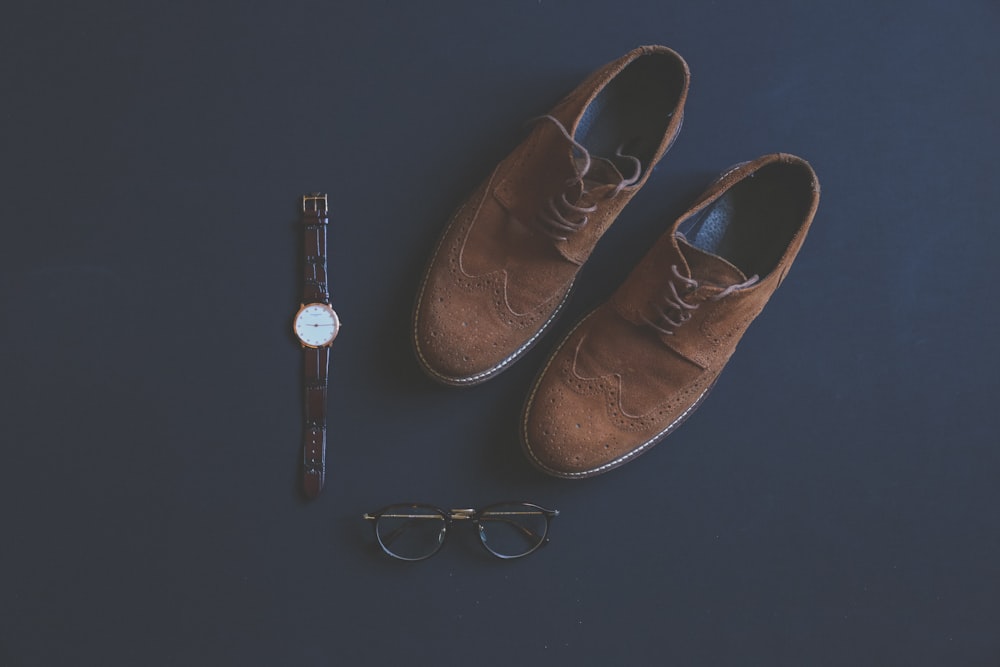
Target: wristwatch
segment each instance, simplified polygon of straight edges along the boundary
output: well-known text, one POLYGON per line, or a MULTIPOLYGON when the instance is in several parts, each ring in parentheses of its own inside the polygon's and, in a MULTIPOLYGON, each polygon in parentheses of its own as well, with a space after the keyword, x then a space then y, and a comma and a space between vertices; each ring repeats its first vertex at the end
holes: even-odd
POLYGON ((303 348, 304 356, 304 417, 302 485, 305 495, 311 499, 317 497, 323 487, 325 475, 326 433, 326 413, 329 355, 330 347, 340 330, 340 319, 330 305, 327 277, 327 195, 318 193, 302 196, 301 222, 304 234, 304 272, 302 304, 294 318, 293 329, 303 348))

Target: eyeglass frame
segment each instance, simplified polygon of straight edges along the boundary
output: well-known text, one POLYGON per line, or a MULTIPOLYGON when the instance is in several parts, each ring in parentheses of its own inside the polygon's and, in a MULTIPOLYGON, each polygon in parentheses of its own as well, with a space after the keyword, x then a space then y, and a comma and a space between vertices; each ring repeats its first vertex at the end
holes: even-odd
POLYGON ((457 521, 471 521, 475 524, 480 543, 490 555, 502 560, 515 560, 531 554, 548 544, 551 519, 559 515, 559 510, 548 509, 537 504, 524 501, 500 501, 478 509, 470 508, 454 509, 447 511, 435 505, 423 503, 394 503, 386 506, 373 513, 363 513, 362 519, 372 522, 373 530, 378 545, 385 554, 395 559, 410 562, 417 562, 428 559, 437 554, 444 545, 450 526, 457 521), (426 555, 415 558, 406 558, 395 553, 383 542, 378 529, 378 520, 389 511, 397 508, 420 508, 433 511, 441 517, 444 523, 437 546, 426 555), (520 505, 539 511, 545 519, 545 529, 537 544, 524 553, 510 556, 498 553, 489 547, 485 541, 484 528, 480 522, 480 518, 491 509, 507 505, 520 505))

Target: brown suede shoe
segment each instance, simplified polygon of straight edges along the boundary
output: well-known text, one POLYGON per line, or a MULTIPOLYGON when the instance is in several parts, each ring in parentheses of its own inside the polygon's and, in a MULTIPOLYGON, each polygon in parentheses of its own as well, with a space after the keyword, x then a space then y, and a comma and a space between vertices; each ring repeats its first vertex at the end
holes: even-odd
POLYGON ((413 339, 419 364, 431 377, 443 383, 460 386, 478 384, 496 375, 522 356, 549 327, 567 299, 577 273, 604 232, 646 180, 679 131, 689 78, 688 66, 679 55, 663 46, 640 47, 592 74, 548 114, 536 120, 528 138, 505 159, 456 212, 440 240, 422 281, 415 306, 413 339))
POLYGON ((559 477, 580 478, 600 474, 630 461, 668 435, 699 406, 715 382, 751 321, 758 315, 790 267, 806 235, 819 201, 819 184, 809 163, 792 155, 774 154, 737 166, 722 176, 654 245, 610 299, 584 318, 551 355, 526 401, 521 430, 522 445, 529 459, 543 471, 559 477))

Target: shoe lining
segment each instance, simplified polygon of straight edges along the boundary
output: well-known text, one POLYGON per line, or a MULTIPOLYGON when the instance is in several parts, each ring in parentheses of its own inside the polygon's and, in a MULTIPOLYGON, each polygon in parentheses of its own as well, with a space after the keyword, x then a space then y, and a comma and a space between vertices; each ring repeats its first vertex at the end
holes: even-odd
POLYGON ((678 229, 694 247, 723 258, 738 268, 747 276, 756 274, 762 278, 775 269, 806 216, 811 205, 813 187, 811 174, 807 168, 795 163, 775 162, 761 168, 751 176, 736 184, 707 209, 683 222, 678 229))
POLYGON ((613 163, 622 173, 630 173, 634 168, 631 163, 615 156, 618 149, 639 159, 645 174, 666 132, 667 127, 678 104, 684 83, 684 69, 671 54, 654 53, 637 58, 614 77, 586 108, 577 127, 575 137, 592 155, 602 157, 613 163))

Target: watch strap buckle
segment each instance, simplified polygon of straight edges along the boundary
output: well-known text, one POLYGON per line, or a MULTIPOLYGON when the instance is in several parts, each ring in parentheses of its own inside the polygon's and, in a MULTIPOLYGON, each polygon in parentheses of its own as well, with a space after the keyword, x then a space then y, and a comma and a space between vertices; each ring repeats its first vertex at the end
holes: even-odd
POLYGON ((320 193, 313 193, 302 196, 302 212, 320 215, 325 215, 328 211, 328 199, 326 194, 320 193))

